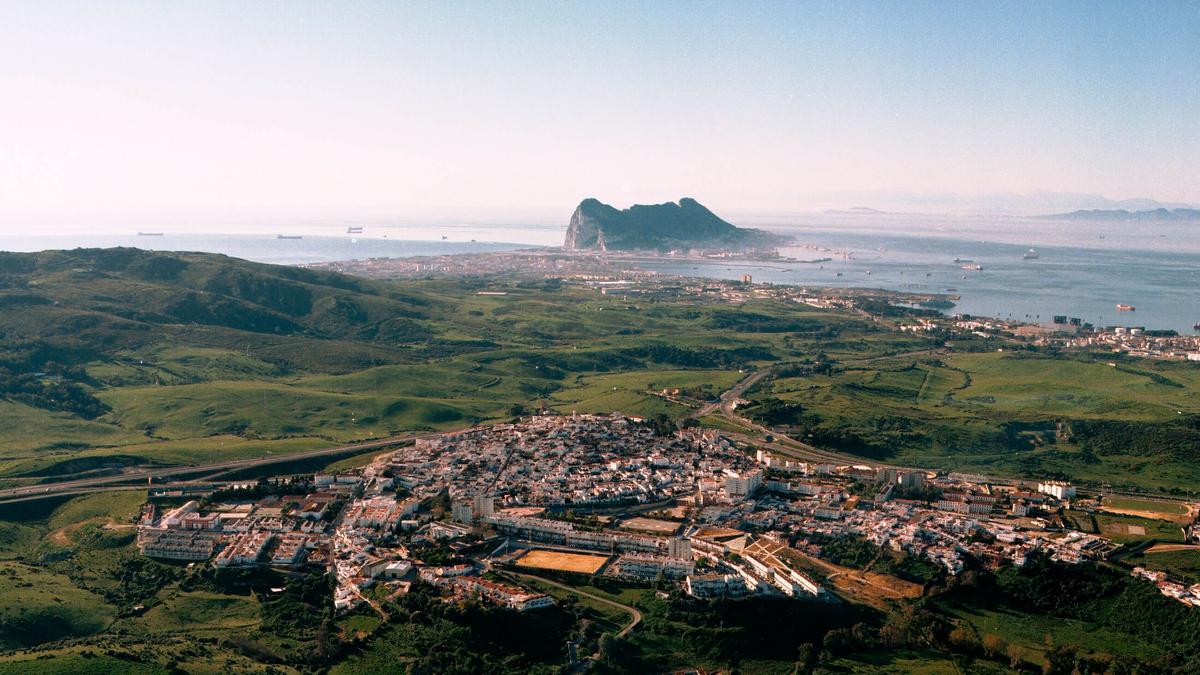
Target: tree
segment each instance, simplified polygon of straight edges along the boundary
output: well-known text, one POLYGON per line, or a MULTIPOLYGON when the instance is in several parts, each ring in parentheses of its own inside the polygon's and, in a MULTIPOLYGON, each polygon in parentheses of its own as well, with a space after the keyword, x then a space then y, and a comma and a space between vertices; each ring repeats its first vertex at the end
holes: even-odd
POLYGON ((982 640, 982 646, 985 653, 991 658, 999 660, 1003 660, 1007 657, 1010 644, 1001 637, 992 633, 986 633, 982 640))
POLYGON ((959 626, 950 631, 948 638, 951 645, 960 652, 969 654, 977 652, 980 646, 978 639, 973 631, 969 627, 959 626))
POLYGON ((854 637, 852 633, 849 629, 839 628, 827 632, 823 640, 823 648, 833 656, 838 656, 847 653, 854 647, 855 643, 854 637))
POLYGON ((797 650, 796 664, 793 670, 797 675, 811 673, 814 666, 814 658, 816 654, 816 649, 812 643, 802 643, 797 650))
POLYGON ((1025 662, 1024 659, 1024 651, 1020 646, 1013 644, 1009 644, 1006 650, 1006 653, 1010 667, 1014 669, 1022 668, 1025 662))
POLYGON ((1044 675, 1070 675, 1075 669, 1077 654, 1076 647, 1061 645, 1046 651, 1042 670, 1044 675))

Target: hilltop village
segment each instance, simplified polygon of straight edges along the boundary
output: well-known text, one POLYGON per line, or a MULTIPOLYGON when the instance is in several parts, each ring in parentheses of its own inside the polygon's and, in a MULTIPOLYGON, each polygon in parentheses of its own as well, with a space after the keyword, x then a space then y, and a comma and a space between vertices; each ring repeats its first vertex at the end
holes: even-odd
MULTIPOLYGON (((1043 482, 1033 490, 976 477, 889 468, 798 462, 735 442, 713 429, 678 429, 616 414, 531 417, 522 421, 421 439, 355 470, 300 480, 245 485, 170 507, 147 504, 139 524, 138 545, 143 555, 227 567, 268 565, 284 568, 323 567, 335 575, 334 605, 340 612, 371 602, 380 587, 388 594, 405 593, 417 580, 438 587, 449 596, 474 596, 521 612, 548 606, 554 599, 497 572, 586 574, 675 586, 694 597, 709 598, 769 594, 836 602, 825 582, 831 567, 828 553, 845 542, 863 540, 908 555, 938 574, 958 575, 970 561, 987 566, 1024 565, 1034 555, 1069 564, 1105 558, 1119 547, 1106 538, 1068 530, 1059 514, 1070 508, 1076 491, 1065 483, 1043 482)), ((1183 602, 1200 605, 1200 589, 1159 580, 1160 589, 1183 602)))

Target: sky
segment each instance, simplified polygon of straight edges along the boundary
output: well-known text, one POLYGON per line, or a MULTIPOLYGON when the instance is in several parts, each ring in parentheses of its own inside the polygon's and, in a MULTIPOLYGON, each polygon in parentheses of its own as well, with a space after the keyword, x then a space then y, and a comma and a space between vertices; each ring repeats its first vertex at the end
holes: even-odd
POLYGON ((582 198, 592 196, 620 206, 694 196, 718 212, 776 214, 856 206, 885 206, 893 195, 919 205, 923 195, 1007 195, 1050 191, 1200 204, 1200 2, 487 2, 112 2, 0 2, 0 227, 68 223, 99 227, 136 222, 228 223, 322 219, 564 220, 582 198))

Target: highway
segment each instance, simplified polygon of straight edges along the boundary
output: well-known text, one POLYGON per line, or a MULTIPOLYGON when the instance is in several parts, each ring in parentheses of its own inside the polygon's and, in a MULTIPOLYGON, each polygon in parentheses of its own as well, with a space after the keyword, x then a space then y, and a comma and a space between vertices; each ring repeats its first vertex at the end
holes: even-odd
POLYGON ((427 434, 404 434, 383 439, 342 445, 315 450, 204 464, 167 467, 155 469, 132 469, 121 474, 25 486, 0 490, 0 502, 43 497, 53 495, 81 494, 107 489, 117 489, 135 483, 140 483, 178 476, 193 475, 210 477, 228 472, 328 456, 332 456, 376 449, 382 449, 432 435, 427 434))

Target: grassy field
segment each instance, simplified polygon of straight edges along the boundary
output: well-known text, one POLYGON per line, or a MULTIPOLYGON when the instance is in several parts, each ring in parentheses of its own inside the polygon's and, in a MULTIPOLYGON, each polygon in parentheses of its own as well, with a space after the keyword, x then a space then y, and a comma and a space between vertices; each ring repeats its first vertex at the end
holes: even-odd
POLYGON ((175 633, 188 636, 210 635, 222 638, 232 632, 251 632, 261 624, 259 604, 253 597, 221 594, 203 591, 172 593, 141 617, 123 621, 121 626, 134 630, 143 630, 149 633, 175 633))
POLYGON ((1164 521, 1128 516, 1109 514, 1096 514, 1095 519, 1100 528, 1100 533, 1118 543, 1134 543, 1150 540, 1180 543, 1184 542, 1184 536, 1181 528, 1178 524, 1164 521))
POLYGON ((65 575, 49 572, 41 568, 11 561, 0 563, 0 623, 5 628, 0 633, 0 644, 5 648, 26 647, 53 640, 92 634, 106 629, 115 617, 115 611, 102 597, 76 587, 65 575))
MULTIPOLYGON (((740 378, 739 369, 812 359, 821 353, 840 363, 830 375, 781 378, 751 394, 801 403, 804 431, 815 444, 891 461, 991 473, 1065 477, 1158 490, 1200 483, 1200 462, 1183 461, 1173 450, 1129 450, 1083 441, 1086 422, 1155 423, 1200 413, 1200 369, 1185 363, 1093 360, 1008 351, 875 360, 880 355, 929 347, 928 340, 899 333, 854 315, 756 299, 737 306, 682 299, 635 303, 565 284, 488 282, 507 296, 477 296, 478 280, 420 280, 386 283, 211 257, 89 252, 70 256, 46 254, 22 261, 31 309, 0 318, 0 329, 47 346, 68 366, 66 378, 101 406, 99 415, 52 409, 44 400, 0 399, 0 416, 14 422, 0 440, 0 478, 106 469, 140 463, 177 464, 287 452, 418 429, 447 429, 507 418, 514 406, 681 417, 740 378), (686 390, 679 402, 655 394, 665 388, 686 390)), ((33 370, 59 366, 38 362, 13 366, 33 370)), ((27 352, 12 346, 10 359, 27 359, 27 352)), ((1137 428, 1118 432, 1143 437, 1137 428)))
POLYGON ((71 404, 60 410, 50 394, 19 399, 0 396, 0 417, 12 422, 0 439, 0 479, 114 468, 142 463, 181 464, 302 450, 321 445, 390 435, 406 430, 455 428, 508 417, 513 405, 638 415, 687 415, 691 406, 738 381, 738 369, 809 357, 819 351, 854 359, 912 347, 921 341, 884 330, 851 315, 762 300, 731 307, 686 300, 637 304, 568 285, 503 283, 507 296, 476 296, 477 280, 416 280, 393 284, 201 255, 150 254, 129 250, 30 255, 13 264, 27 290, 19 299, 29 310, 0 316, 0 331, 26 339, 0 349, 0 366, 18 374, 48 370, 73 389, 71 404), (689 390, 683 405, 653 394, 664 388, 689 390))
POLYGON ((92 675, 168 675, 169 669, 158 665, 139 663, 100 654, 90 650, 78 650, 64 653, 26 654, 6 656, 0 654, 0 675, 75 675, 79 673, 88 673, 92 675))
POLYGON ((1156 512, 1164 516, 1172 517, 1186 515, 1188 510, 1185 505, 1175 502, 1170 502, 1122 497, 1107 496, 1103 501, 1104 506, 1119 509, 1149 512, 1156 512))
MULTIPOLYGON (((902 358, 836 368, 832 374, 777 379, 755 397, 761 399, 772 397, 802 405, 803 415, 795 420, 816 443, 894 462, 996 474, 1067 477, 1082 481, 1155 489, 1178 488, 1200 481, 1200 463, 1180 461, 1178 449, 1153 446, 1126 452, 1088 440, 1081 430, 1095 434, 1094 423, 1140 424, 1175 423, 1184 415, 1200 414, 1200 368, 1187 364, 1159 362, 1116 365, 1079 358, 991 352, 958 354, 933 358, 902 358)), ((1146 433, 1132 427, 1125 432, 1135 437, 1146 433)), ((1190 440, 1173 441, 1181 448, 1191 447, 1190 440)))
POLYGON ((1105 497, 1101 508, 1108 512, 1159 520, 1164 520, 1183 525, 1190 523, 1192 519, 1192 515, 1186 505, 1181 503, 1129 498, 1130 497, 1105 497))
POLYGON ((1144 660, 1154 660, 1162 655, 1155 647, 1132 640, 1128 635, 1100 626, 1076 620, 1037 615, 1028 615, 998 610, 961 609, 954 613, 956 617, 973 625, 981 635, 989 633, 997 635, 1024 650, 1023 660, 1030 663, 1041 664, 1044 651, 1052 644, 1066 644, 1079 646, 1082 650, 1128 656, 1144 660))
POLYGON ((834 659, 818 665, 813 672, 818 675, 851 674, 858 675, 997 675, 1013 672, 1006 668, 992 663, 976 661, 966 664, 962 658, 956 659, 934 652, 923 652, 903 650, 861 655, 834 659))
POLYGON ((1200 583, 1200 548, 1193 548, 1189 550, 1157 550, 1153 547, 1136 555, 1125 557, 1127 562, 1153 570, 1166 572, 1174 577, 1194 583, 1200 583))
MULTIPOLYGON (((89 640, 83 647, 61 646, 37 653, 0 655, 0 673, 134 672, 167 673, 174 664, 185 663, 193 673, 266 672, 271 665, 260 658, 251 658, 224 643, 235 637, 282 654, 303 644, 292 638, 282 639, 264 630, 262 605, 253 594, 237 595, 201 589, 182 590, 181 582, 190 572, 182 565, 163 565, 138 556, 131 522, 145 499, 145 492, 136 490, 80 496, 55 505, 33 504, 5 515, 20 520, 0 520, 0 649, 18 649, 69 638, 89 640), (198 640, 212 638, 208 646, 198 647, 198 640), (128 611, 141 604, 143 611, 128 611)), ((291 668, 280 666, 276 672, 294 672, 291 668)))

